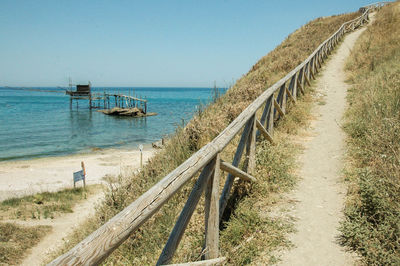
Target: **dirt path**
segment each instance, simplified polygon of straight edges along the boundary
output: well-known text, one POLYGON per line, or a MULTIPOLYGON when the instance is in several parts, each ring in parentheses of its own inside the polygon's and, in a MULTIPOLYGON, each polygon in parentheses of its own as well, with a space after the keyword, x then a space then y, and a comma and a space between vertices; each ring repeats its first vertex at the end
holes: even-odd
POLYGON ((341 171, 343 167, 344 143, 345 135, 340 126, 346 106, 346 92, 348 87, 345 83, 344 63, 358 37, 366 28, 362 29, 346 35, 343 42, 324 67, 322 74, 318 79, 317 92, 324 96, 321 106, 315 106, 314 111, 316 118, 308 132, 310 137, 305 140, 305 149, 299 160, 302 166, 299 174, 302 178, 294 192, 289 197, 289 201, 296 202, 289 214, 296 220, 295 224, 297 232, 289 237, 295 247, 282 255, 280 265, 354 265, 354 257, 344 251, 337 241, 339 222, 343 215, 342 210, 344 204, 345 188, 341 181, 341 171))
POLYGON ((15 220, 10 220, 10 222, 26 226, 47 225, 52 226, 52 231, 47 235, 34 247, 29 251, 29 255, 24 259, 21 265, 41 265, 50 253, 61 247, 64 243, 64 238, 68 236, 78 226, 82 223, 95 212, 95 205, 104 198, 104 193, 100 192, 88 198, 85 202, 74 207, 73 212, 54 219, 36 220, 23 221, 15 220))

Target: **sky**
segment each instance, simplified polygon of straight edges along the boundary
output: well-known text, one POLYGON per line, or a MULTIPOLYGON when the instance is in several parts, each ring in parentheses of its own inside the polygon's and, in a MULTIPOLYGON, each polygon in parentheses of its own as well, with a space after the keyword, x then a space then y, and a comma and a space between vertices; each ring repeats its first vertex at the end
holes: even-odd
POLYGON ((98 0, 0 0, 0 86, 68 86, 69 76, 75 84, 91 81, 93 86, 142 86, 181 87, 212 87, 215 81, 218 87, 227 87, 247 72, 259 59, 277 46, 292 32, 309 21, 318 17, 355 11, 360 7, 374 1, 356 0, 339 0, 331 1, 317 0, 303 1, 287 0, 156 0, 152 1, 98 0))

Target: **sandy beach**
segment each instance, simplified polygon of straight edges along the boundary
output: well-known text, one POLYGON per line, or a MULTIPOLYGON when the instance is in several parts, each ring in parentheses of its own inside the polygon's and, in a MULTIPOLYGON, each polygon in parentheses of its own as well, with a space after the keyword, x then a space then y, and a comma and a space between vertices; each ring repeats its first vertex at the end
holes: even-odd
MULTIPOLYGON (((81 170, 81 161, 85 162, 86 174, 86 185, 104 183, 103 176, 110 175, 116 176, 120 174, 124 175, 127 174, 140 166, 140 150, 105 149, 86 154, 77 154, 65 156, 40 158, 36 159, 0 162, 0 201, 10 198, 33 194, 46 191, 56 191, 61 189, 73 187, 73 172, 81 170)), ((143 164, 154 154, 155 150, 149 145, 143 149, 143 164)), ((78 182, 80 187, 82 182, 78 182)))

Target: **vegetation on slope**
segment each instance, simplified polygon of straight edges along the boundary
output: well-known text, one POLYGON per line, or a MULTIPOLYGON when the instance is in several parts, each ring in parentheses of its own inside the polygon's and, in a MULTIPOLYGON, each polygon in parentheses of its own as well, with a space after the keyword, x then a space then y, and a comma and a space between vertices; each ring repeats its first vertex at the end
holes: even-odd
POLYGON ((350 106, 347 115, 345 129, 349 136, 348 140, 349 150, 348 158, 349 164, 346 170, 349 183, 348 200, 345 211, 346 219, 341 227, 342 235, 342 242, 360 254, 364 262, 369 265, 400 265, 400 3, 385 7, 377 13, 375 22, 363 33, 350 57, 347 67, 350 77, 352 88, 349 92, 348 101, 350 106))
POLYGON ((44 192, 18 198, 11 198, 0 202, 0 265, 5 264, 18 264, 22 259, 26 257, 29 250, 41 241, 51 230, 52 226, 33 226, 29 225, 23 226, 18 225, 18 221, 24 221, 32 219, 52 219, 57 218, 65 213, 69 213, 73 212, 73 207, 77 204, 85 199, 90 195, 95 193, 99 193, 102 189, 102 185, 89 185, 85 189, 81 188, 73 189, 66 189, 55 192, 44 192))
POLYGON ((72 208, 80 201, 87 198, 88 195, 101 191, 101 185, 92 185, 90 186, 86 186, 86 189, 81 188, 73 189, 66 189, 55 192, 44 192, 18 198, 11 198, 0 202, 0 220, 9 220, 16 219, 20 220, 35 219, 52 219, 64 213, 69 213, 73 212, 72 208))
MULTIPOLYGON (((111 190, 104 203, 99 209, 96 216, 89 221, 83 229, 76 231, 70 242, 59 254, 66 251, 92 231, 116 214, 204 145, 215 137, 251 102, 267 88, 304 60, 318 45, 338 29, 342 23, 356 17, 358 13, 316 19, 292 34, 270 53, 264 57, 224 95, 204 110, 200 110, 185 128, 178 128, 176 133, 170 140, 162 151, 152 158, 141 173, 125 178, 121 178, 118 186, 110 185, 111 190)), ((295 153, 296 147, 286 140, 287 134, 292 133, 295 127, 307 118, 301 113, 308 109, 299 102, 292 115, 287 116, 280 126, 281 133, 276 133, 277 145, 273 147, 263 141, 257 148, 257 169, 256 178, 260 181, 253 185, 236 186, 235 197, 227 211, 231 213, 229 221, 224 222, 220 243, 222 254, 230 257, 229 263, 240 265, 252 262, 264 250, 284 244, 284 232, 291 229, 286 222, 263 216, 263 209, 276 200, 272 193, 283 191, 294 183, 291 167, 295 153), (256 206, 262 200, 264 206, 256 206), (238 243, 245 243, 238 247, 238 243), (238 249, 242 255, 238 256, 238 249)), ((154 264, 158 257, 180 211, 193 185, 192 181, 172 198, 153 218, 148 221, 108 258, 107 262, 122 264, 154 264)), ((204 205, 202 200, 193 216, 178 250, 174 261, 184 262, 197 260, 201 255, 204 235, 204 205)), ((231 161, 238 141, 238 136, 224 151, 222 158, 227 161, 231 161)))
POLYGON ((0 265, 16 265, 22 261, 23 255, 28 249, 35 245, 51 230, 51 226, 40 226, 26 227, 13 224, 9 223, 0 223, 0 265))

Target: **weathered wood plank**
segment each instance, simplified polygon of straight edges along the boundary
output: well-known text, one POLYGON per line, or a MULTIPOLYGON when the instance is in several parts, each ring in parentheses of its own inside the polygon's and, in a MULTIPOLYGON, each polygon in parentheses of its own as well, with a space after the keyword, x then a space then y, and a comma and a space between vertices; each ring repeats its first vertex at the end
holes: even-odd
POLYGON ((312 70, 310 71, 311 77, 311 78, 315 80, 316 79, 314 73, 314 71, 312 70))
POLYGON ((274 106, 275 108, 282 117, 286 116, 285 115, 283 111, 276 100, 275 98, 274 101, 274 106))
POLYGON ((302 69, 302 77, 301 82, 302 88, 306 89, 305 88, 306 84, 306 77, 305 79, 306 71, 306 67, 305 65, 302 69))
POLYGON ((270 107, 272 103, 272 97, 268 98, 265 104, 262 116, 261 115, 260 122, 263 124, 265 124, 266 121, 269 113, 270 113, 270 107))
MULTIPOLYGON (((276 98, 277 103, 280 104, 282 103, 283 93, 284 90, 282 90, 282 85, 279 89, 278 94, 276 98)), ((275 110, 274 114, 274 118, 276 121, 279 117, 279 115, 277 115, 278 111, 276 110, 275 110)))
POLYGON ((315 56, 311 59, 310 64, 310 78, 311 76, 314 80, 315 78, 314 74, 315 72, 315 56))
POLYGON ((274 104, 272 104, 274 96, 273 95, 271 96, 270 97, 271 102, 269 114, 267 115, 266 128, 270 135, 273 136, 274 126, 274 104))
POLYGON ((320 50, 318 53, 317 67, 318 65, 317 69, 318 73, 322 67, 322 49, 320 49, 320 50))
POLYGON ((226 261, 226 257, 222 257, 214 259, 199 261, 195 262, 191 262, 179 264, 170 264, 166 266, 208 266, 217 265, 221 265, 226 261))
POLYGON ((311 86, 311 83, 309 77, 308 76, 310 71, 308 69, 307 74, 306 72, 304 76, 305 78, 306 83, 307 81, 308 86, 312 87, 311 86))
POLYGON ((215 167, 213 176, 209 180, 206 188, 205 197, 205 259, 211 259, 218 258, 219 254, 219 191, 220 169, 220 154, 217 154, 215 161, 215 167))
POLYGON ((327 51, 327 46, 328 45, 324 44, 323 49, 323 57, 324 61, 328 56, 327 51))
POLYGON ((274 142, 272 137, 264 127, 260 121, 256 120, 257 126, 257 127, 259 130, 268 141, 273 144, 274 142))
POLYGON ((286 92, 289 97, 293 102, 295 105, 296 101, 296 100, 291 93, 288 88, 286 88, 286 92))
POLYGON ((284 84, 280 87, 279 92, 277 98, 278 99, 276 99, 280 106, 283 112, 285 113, 286 107, 286 103, 285 101, 287 96, 286 95, 286 89, 285 91, 286 84, 284 84))
POLYGON ((226 162, 221 160, 220 167, 223 171, 227 172, 236 177, 238 177, 246 181, 256 182, 257 181, 256 178, 238 168, 226 162))
POLYGON ((318 73, 319 65, 319 52, 315 55, 314 60, 314 75, 318 73))
MULTIPOLYGON (((247 141, 250 134, 253 122, 251 118, 247 123, 244 129, 240 140, 232 163, 233 166, 238 166, 240 162, 244 149, 246 146, 247 141)), ((230 194, 231 189, 233 185, 234 180, 234 176, 230 174, 229 174, 224 185, 220 198, 219 202, 220 220, 222 219, 222 216, 228 201, 230 194)))
POLYGON ((215 157, 211 162, 208 163, 201 173, 194 186, 184 207, 175 225, 165 246, 157 262, 157 265, 162 265, 166 264, 170 262, 177 248, 186 228, 195 209, 206 186, 211 176, 215 169, 217 161, 215 157))
POLYGON ((289 90, 291 94, 294 99, 294 102, 296 102, 296 95, 297 83, 296 78, 297 80, 297 72, 291 79, 289 84, 288 89, 289 90))
POLYGON ((286 113, 287 103, 288 97, 286 88, 287 86, 285 83, 281 88, 283 91, 283 96, 281 105, 282 107, 283 112, 286 113))
POLYGON ((257 133, 256 124, 256 119, 255 114, 253 120, 252 130, 250 134, 248 144, 247 144, 249 149, 248 150, 248 161, 247 172, 251 174, 253 174, 255 170, 256 164, 256 131, 257 133))
MULTIPOLYGON (((271 97, 266 101, 262 115, 260 119, 261 124, 264 125, 268 117, 270 111, 270 107, 272 103, 272 97, 271 97)), ((257 137, 258 138, 261 133, 258 130, 256 138, 257 137)))
POLYGON ((298 82, 297 81, 299 73, 298 71, 293 77, 293 81, 294 85, 292 95, 293 93, 294 98, 297 99, 298 91, 297 86, 298 82))
POLYGON ((299 86, 300 90, 300 91, 304 96, 305 91, 304 90, 303 79, 304 81, 304 71, 302 68, 299 73, 297 81, 297 85, 299 86))

